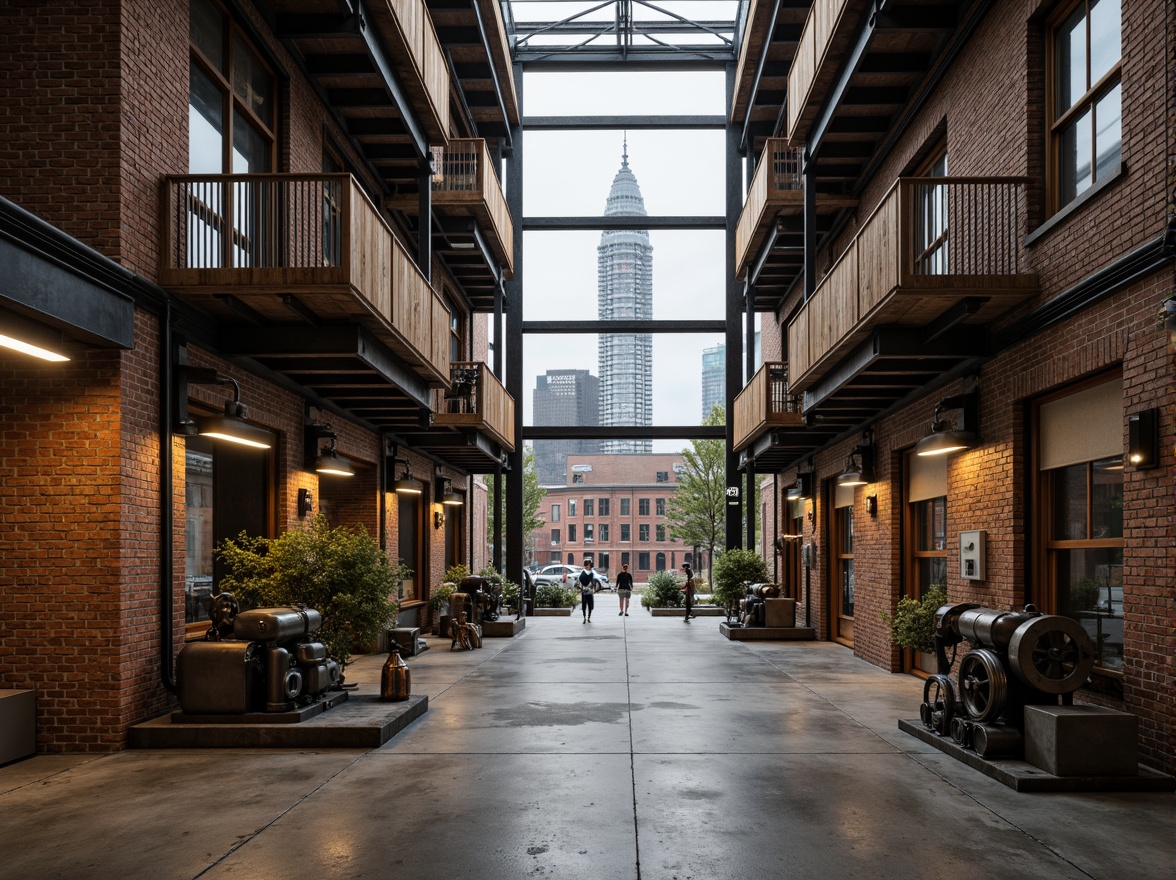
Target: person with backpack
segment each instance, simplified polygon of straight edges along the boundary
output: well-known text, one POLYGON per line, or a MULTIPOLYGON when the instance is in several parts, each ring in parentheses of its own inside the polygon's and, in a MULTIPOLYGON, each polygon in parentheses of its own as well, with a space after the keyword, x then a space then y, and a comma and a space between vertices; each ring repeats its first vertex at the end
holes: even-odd
POLYGON ((584 568, 579 574, 578 579, 581 591, 582 606, 584 618, 582 622, 586 623, 590 621, 594 605, 595 576, 593 570, 593 563, 591 559, 585 559, 584 568))

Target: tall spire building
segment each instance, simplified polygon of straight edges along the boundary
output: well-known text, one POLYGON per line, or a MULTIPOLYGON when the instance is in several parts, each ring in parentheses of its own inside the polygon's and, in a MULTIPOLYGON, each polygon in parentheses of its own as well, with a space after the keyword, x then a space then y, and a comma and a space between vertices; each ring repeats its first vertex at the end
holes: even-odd
MULTIPOLYGON (((601 334, 598 345, 600 404, 600 424, 604 426, 652 425, 652 334, 601 334)), ((598 317, 602 320, 652 320, 652 247, 646 230, 607 230, 602 233, 598 251, 598 317)), ((605 216, 647 216, 637 179, 629 167, 626 140, 622 156, 622 165, 616 174, 606 203, 605 216)), ((602 443, 603 453, 652 453, 652 440, 609 440, 602 443)))

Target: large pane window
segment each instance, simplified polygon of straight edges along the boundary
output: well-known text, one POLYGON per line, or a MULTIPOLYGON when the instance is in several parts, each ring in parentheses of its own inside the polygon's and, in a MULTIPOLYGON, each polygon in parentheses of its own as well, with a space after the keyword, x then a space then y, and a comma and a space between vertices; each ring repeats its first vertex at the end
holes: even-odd
POLYGON ((1119 167, 1121 152, 1121 18, 1120 0, 1079 0, 1058 23, 1052 32, 1053 70, 1052 85, 1053 95, 1051 125, 1057 194, 1055 209, 1063 207, 1119 167))
POLYGON ((1123 667, 1123 518, 1123 469, 1121 456, 1053 469, 1044 473, 1046 496, 1049 500, 1048 570, 1053 591, 1053 612, 1077 619, 1090 636, 1096 651, 1096 667, 1119 673, 1123 667))
POLYGON ((421 545, 423 539, 422 518, 423 507, 420 496, 407 493, 397 493, 398 513, 398 551, 400 561, 411 570, 411 574, 402 581, 398 595, 399 601, 411 601, 421 598, 420 587, 424 574, 421 567, 424 556, 421 545))

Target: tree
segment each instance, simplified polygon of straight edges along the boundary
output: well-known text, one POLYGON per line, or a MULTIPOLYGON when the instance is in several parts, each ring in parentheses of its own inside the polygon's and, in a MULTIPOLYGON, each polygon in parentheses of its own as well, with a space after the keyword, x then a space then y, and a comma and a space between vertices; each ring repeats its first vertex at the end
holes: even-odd
MULTIPOLYGON (((713 559, 715 549, 725 542, 725 520, 726 458, 724 441, 716 439, 692 441, 690 448, 682 450, 685 470, 679 477, 675 494, 666 504, 666 517, 672 538, 705 551, 709 560, 713 559)), ((717 403, 702 423, 707 426, 719 426, 725 424, 724 406, 717 403)))
POLYGON ((766 563, 755 550, 731 549, 721 553, 715 563, 713 592, 716 603, 721 603, 726 609, 729 618, 737 612, 739 600, 745 596, 747 584, 768 582, 766 563))
MULTIPOLYGON (((524 451, 523 468, 523 546, 530 546, 532 533, 547 523, 536 515, 546 491, 539 483, 538 475, 535 467, 533 446, 527 446, 524 451)), ((492 478, 487 480, 488 490, 487 545, 493 545, 496 516, 498 512, 498 505, 494 490, 494 482, 492 478)), ((506 542, 506 529, 504 520, 502 539, 506 542)))

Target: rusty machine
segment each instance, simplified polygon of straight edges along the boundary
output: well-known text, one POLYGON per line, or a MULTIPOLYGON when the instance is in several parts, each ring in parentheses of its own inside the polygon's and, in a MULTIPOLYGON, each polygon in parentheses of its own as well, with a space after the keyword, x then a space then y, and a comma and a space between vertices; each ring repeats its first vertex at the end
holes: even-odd
POLYGON ((743 627, 761 627, 766 626, 765 611, 765 600, 779 597, 782 591, 776 584, 770 583, 748 584, 746 596, 739 601, 740 614, 738 624, 743 627))
POLYGON ((312 638, 321 626, 321 615, 316 609, 288 607, 260 608, 238 613, 236 600, 226 592, 213 597, 212 622, 204 641, 187 643, 176 660, 181 710, 186 715, 239 715, 253 712, 284 713, 324 701, 328 691, 341 689, 340 664, 327 656, 326 646, 312 638))
POLYGON ((934 639, 938 673, 926 678, 919 718, 926 727, 983 757, 1022 757, 1024 745, 1024 708, 1029 705, 1072 705, 1074 691, 1085 683, 1094 665, 1094 651, 1089 636, 1078 621, 1068 617, 1044 614, 1029 604, 1021 611, 1006 611, 969 604, 942 605, 936 612, 934 639), (951 676, 959 643, 966 641, 972 646, 959 660, 956 679, 951 676))

